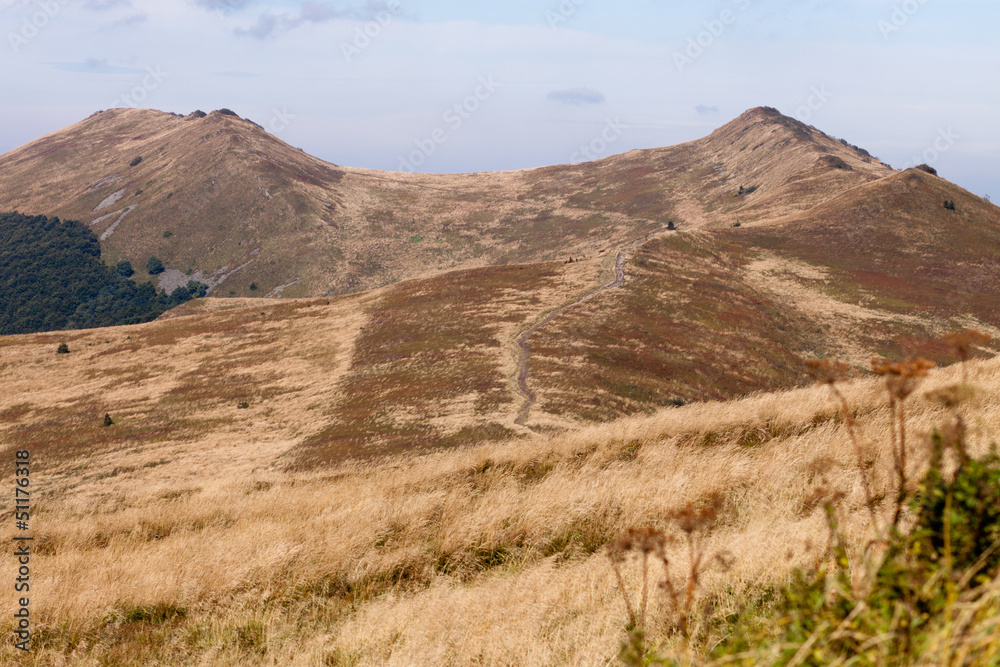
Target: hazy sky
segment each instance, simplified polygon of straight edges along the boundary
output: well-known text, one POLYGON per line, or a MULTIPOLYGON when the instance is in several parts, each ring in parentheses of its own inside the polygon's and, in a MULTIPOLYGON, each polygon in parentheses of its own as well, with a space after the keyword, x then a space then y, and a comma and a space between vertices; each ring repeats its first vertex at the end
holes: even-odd
POLYGON ((439 172, 509 169, 575 161, 638 148, 671 145, 703 136, 753 106, 771 106, 867 149, 898 169, 913 161, 930 162, 946 177, 975 192, 1000 198, 1000 44, 996 34, 1000 8, 998 0, 513 0, 486 2, 416 0, 344 2, 273 0, 0 0, 0 153, 113 106, 141 106, 182 113, 228 107, 311 154, 344 165, 439 172))

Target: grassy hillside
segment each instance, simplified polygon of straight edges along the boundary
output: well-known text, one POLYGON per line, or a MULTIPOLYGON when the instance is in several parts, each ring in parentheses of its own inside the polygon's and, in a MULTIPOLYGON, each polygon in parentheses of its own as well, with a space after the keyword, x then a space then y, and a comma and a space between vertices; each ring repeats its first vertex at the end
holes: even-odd
POLYGON ((996 311, 991 278, 1000 266, 999 208, 945 180, 915 168, 866 185, 774 228, 760 227, 746 230, 750 242, 762 249, 795 256, 828 274, 830 292, 860 305, 872 305, 895 313, 934 317, 961 310, 980 318, 992 318, 996 311), (954 210, 946 209, 944 202, 956 201, 954 210), (850 284, 856 293, 847 296, 845 285, 850 284))
POLYGON ((572 305, 614 275, 615 252, 576 261, 485 267, 403 282, 362 294, 318 300, 202 300, 183 306, 166 319, 139 327, 11 338, 4 341, 4 378, 12 389, 9 408, 46 430, 11 428, 12 443, 94 450, 137 442, 196 440, 206 433, 237 440, 251 427, 286 443, 285 465, 296 469, 411 448, 432 448, 522 437, 539 430, 553 432, 697 400, 719 400, 806 384, 805 359, 833 354, 864 370, 872 354, 922 354, 942 363, 949 361, 947 346, 933 341, 945 332, 969 326, 1000 335, 998 283, 974 277, 995 260, 1000 224, 994 207, 925 172, 908 172, 863 186, 862 194, 825 206, 823 218, 689 232, 665 232, 624 252, 623 284, 572 305), (515 423, 526 399, 517 387, 519 335, 559 308, 561 312, 528 339, 527 384, 537 398, 523 427, 515 423), (935 226, 920 222, 920 207, 935 206, 945 195, 957 208, 935 226), (863 219, 846 206, 875 207, 890 192, 900 207, 863 219), (99 426, 106 411, 120 417, 122 426, 112 434, 99 426), (54 356, 53 350, 64 341, 75 354, 54 356), (36 381, 47 388, 49 399, 36 392, 36 381), (962 249, 947 242, 962 237, 962 249))
POLYGON ((999 334, 997 283, 988 277, 1000 268, 1000 209, 948 182, 915 169, 864 184, 804 214, 795 212, 780 220, 703 231, 660 234, 629 255, 627 280, 622 288, 566 312, 533 337, 532 375, 539 392, 539 411, 568 420, 601 421, 682 402, 733 397, 747 392, 795 386, 807 380, 802 359, 836 355, 864 370, 872 353, 895 357, 918 354, 945 363, 948 347, 935 340, 949 330, 971 327, 999 334), (942 207, 945 200, 957 202, 955 212, 942 207))
MULTIPOLYGON (((337 464, 314 473, 287 474, 282 459, 290 443, 276 434, 289 413, 254 414, 227 436, 225 428, 201 437, 118 442, 82 453, 61 442, 33 445, 33 483, 45 493, 34 514, 39 570, 32 584, 36 652, 27 664, 312 664, 345 665, 478 664, 562 665, 607 664, 616 657, 629 619, 605 547, 629 528, 651 525, 668 531, 684 508, 713 506, 718 516, 704 543, 707 554, 724 553, 726 566, 705 565, 690 625, 708 648, 727 632, 736 614, 766 609, 775 588, 790 580, 793 569, 827 562, 829 534, 820 499, 836 489, 842 529, 857 555, 869 538, 870 520, 850 435, 826 386, 762 395, 727 403, 706 403, 670 409, 553 437, 337 464)), ((888 402, 880 379, 842 385, 867 456, 870 481, 882 521, 892 514, 895 483, 888 402)), ((952 419, 949 409, 924 394, 959 381, 959 368, 934 371, 908 402, 909 479, 915 481, 929 457, 927 433, 952 419)), ((969 452, 980 457, 996 437, 1000 365, 992 361, 973 363, 970 376, 979 391, 964 404, 969 452)), ((975 649, 967 664, 985 665, 996 659, 997 581, 986 585, 963 645, 975 649)), ((669 598, 656 591, 649 599, 647 630, 664 654, 680 649, 669 598)), ((675 578, 688 569, 687 547, 680 542, 667 545, 675 578)), ((15 405, 0 412, 4 424, 44 424, 15 405)), ((623 584, 637 605, 640 571, 627 564, 623 584)), ((121 384, 123 394, 136 392, 135 379, 121 384)), ((267 321, 253 325, 266 336, 267 321)), ((16 660, 8 643, 4 659, 16 660)))
POLYGON ((7 442, 44 451, 96 453, 121 447, 204 439, 206 433, 237 446, 249 433, 283 442, 288 467, 314 466, 349 457, 383 453, 394 449, 471 443, 483 438, 503 439, 528 430, 512 428, 518 400, 507 380, 515 373, 510 343, 524 322, 598 279, 599 262, 476 269, 427 280, 406 282, 364 294, 317 300, 251 300, 207 299, 190 303, 147 325, 0 338, 1 373, 12 392, 0 402, 0 413, 12 415, 12 421, 0 430, 7 442), (114 430, 103 429, 101 417, 110 412, 119 424, 114 430), (66 343, 72 353, 55 355, 60 343, 66 343))

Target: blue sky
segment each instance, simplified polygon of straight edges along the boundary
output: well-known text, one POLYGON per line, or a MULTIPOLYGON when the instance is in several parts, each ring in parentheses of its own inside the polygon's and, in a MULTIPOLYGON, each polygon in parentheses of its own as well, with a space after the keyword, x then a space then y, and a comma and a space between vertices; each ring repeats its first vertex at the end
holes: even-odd
POLYGON ((228 107, 314 155, 342 165, 437 172, 502 170, 561 163, 638 148, 670 145, 699 138, 753 106, 771 106, 867 149, 895 167, 928 160, 946 177, 979 194, 1000 195, 1000 47, 995 35, 1000 3, 994 0, 513 0, 480 4, 450 0, 330 1, 270 0, 0 0, 0 153, 112 106, 140 106, 182 113, 228 107))

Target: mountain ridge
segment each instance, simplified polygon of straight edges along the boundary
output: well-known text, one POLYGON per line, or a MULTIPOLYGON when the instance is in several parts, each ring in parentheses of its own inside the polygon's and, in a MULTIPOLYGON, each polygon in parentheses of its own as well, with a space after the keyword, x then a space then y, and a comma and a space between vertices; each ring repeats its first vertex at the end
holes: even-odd
POLYGON ((254 296, 251 283, 270 296, 322 296, 357 291, 450 270, 507 263, 529 263, 598 253, 676 222, 686 228, 768 220, 795 202, 807 208, 861 182, 889 174, 889 168, 769 108, 751 109, 705 138, 674 147, 643 149, 575 165, 556 165, 517 171, 458 174, 410 174, 340 166, 314 158, 267 133, 260 126, 224 110, 202 116, 130 109, 107 110, 0 156, 0 208, 80 220, 102 235, 109 260, 127 259, 140 266, 151 254, 163 259, 169 269, 160 279, 162 285, 200 278, 218 295, 254 296), (740 187, 754 188, 750 194, 736 197, 740 187), (846 168, 818 164, 825 158, 846 168))

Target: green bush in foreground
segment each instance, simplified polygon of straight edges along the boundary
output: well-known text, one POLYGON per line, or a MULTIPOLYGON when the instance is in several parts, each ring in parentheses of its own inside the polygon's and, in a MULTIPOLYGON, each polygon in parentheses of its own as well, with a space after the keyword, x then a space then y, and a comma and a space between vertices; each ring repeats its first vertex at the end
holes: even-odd
MULTIPOLYGON (((856 666, 963 665, 990 667, 1000 666, 1000 458, 995 447, 982 459, 971 458, 966 447, 964 420, 956 407, 972 393, 964 378, 968 347, 984 336, 968 331, 947 337, 963 361, 963 383, 927 395, 952 409, 951 421, 931 435, 928 468, 915 486, 906 479, 904 403, 931 364, 919 359, 899 363, 873 362, 873 368, 885 377, 899 437, 894 434, 893 447, 899 479, 895 510, 885 526, 877 515, 867 473, 859 460, 859 472, 865 485, 874 537, 864 548, 851 548, 842 529, 841 493, 826 489, 822 501, 829 531, 829 546, 816 569, 796 571, 789 584, 754 594, 757 599, 744 601, 742 613, 724 619, 723 639, 710 646, 707 636, 689 636, 686 620, 692 588, 697 585, 699 564, 696 560, 688 579, 688 606, 676 610, 675 626, 682 638, 681 656, 664 657, 645 638, 645 592, 641 615, 629 608, 629 635, 618 656, 624 665, 849 665, 856 666)), ((648 556, 665 558, 663 533, 641 542, 626 534, 609 552, 616 572, 624 551, 639 552, 644 569, 648 556)), ((846 401, 835 385, 847 367, 832 361, 810 363, 818 380, 832 387, 855 445, 859 447, 846 401)))
POLYGON ((915 527, 906 535, 893 528, 891 536, 871 547, 885 549, 880 561, 869 554, 868 571, 854 572, 838 522, 839 511, 832 500, 825 506, 831 533, 832 563, 811 572, 797 571, 791 583, 774 592, 775 602, 765 611, 740 615, 727 638, 702 658, 662 658, 647 644, 641 626, 633 625, 620 653, 621 662, 631 666, 700 664, 753 665, 980 665, 1000 665, 1000 457, 995 450, 981 461, 967 457, 962 441, 937 432, 933 438, 934 460, 909 506, 915 517, 915 527), (950 458, 959 465, 954 475, 946 475, 944 462, 950 458))
POLYGON ((896 532, 888 540, 886 555, 874 573, 871 583, 854 581, 845 544, 837 526, 837 510, 832 504, 826 507, 834 543, 835 565, 820 568, 816 573, 798 573, 793 583, 781 590, 769 620, 758 619, 736 625, 733 636, 714 651, 712 658, 728 658, 732 664, 757 664, 767 654, 771 664, 828 665, 842 660, 854 665, 910 665, 933 656, 934 664, 995 665, 1000 658, 1000 596, 996 579, 1000 565, 1000 460, 995 451, 982 461, 966 458, 958 443, 949 443, 944 435, 934 435, 935 459, 910 507, 917 521, 914 530, 906 535, 896 532), (949 448, 961 459, 953 478, 943 474, 941 461, 949 448))

